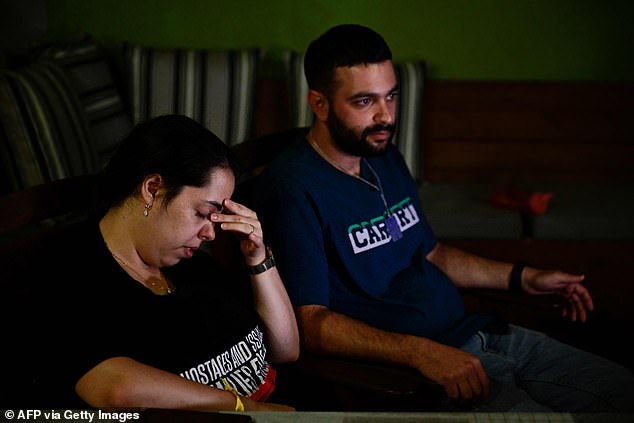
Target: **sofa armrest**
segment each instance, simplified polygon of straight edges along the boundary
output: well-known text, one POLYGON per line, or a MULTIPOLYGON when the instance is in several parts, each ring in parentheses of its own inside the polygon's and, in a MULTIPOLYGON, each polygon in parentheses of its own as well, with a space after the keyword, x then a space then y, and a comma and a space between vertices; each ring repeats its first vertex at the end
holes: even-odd
POLYGON ((320 355, 303 352, 296 362, 283 365, 278 368, 278 384, 280 401, 284 401, 301 411, 434 411, 445 397, 444 389, 438 384, 426 378, 413 369, 405 367, 325 355, 320 355))

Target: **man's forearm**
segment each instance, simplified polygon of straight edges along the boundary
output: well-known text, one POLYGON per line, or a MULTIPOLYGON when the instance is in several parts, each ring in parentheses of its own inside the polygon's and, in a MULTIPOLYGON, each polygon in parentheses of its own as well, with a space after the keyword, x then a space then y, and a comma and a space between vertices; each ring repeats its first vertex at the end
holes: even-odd
POLYGON ((384 331, 338 313, 333 312, 322 306, 299 306, 296 311, 305 348, 309 351, 408 366, 417 370, 426 377, 442 385, 450 398, 470 398, 474 396, 485 396, 488 389, 488 379, 478 358, 457 348, 444 345, 423 337, 384 331))
POLYGON ((378 361, 415 367, 426 349, 433 348, 437 343, 427 339, 404 334, 385 331, 339 313, 333 312, 323 306, 303 306, 296 309, 304 346, 310 352, 329 354, 361 359, 378 361))
POLYGON ((426 258, 445 273, 455 285, 461 288, 480 288, 507 289, 512 265, 511 263, 494 260, 478 256, 441 243, 438 243, 426 258))

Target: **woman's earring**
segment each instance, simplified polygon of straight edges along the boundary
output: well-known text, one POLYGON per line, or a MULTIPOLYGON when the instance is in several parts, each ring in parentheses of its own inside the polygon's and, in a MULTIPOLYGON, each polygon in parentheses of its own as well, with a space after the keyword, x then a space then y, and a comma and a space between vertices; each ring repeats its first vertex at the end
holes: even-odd
POLYGON ((152 200, 148 203, 145 204, 145 208, 143 213, 145 217, 148 217, 149 213, 149 212, 152 208, 156 193, 154 192, 151 193, 152 197, 152 200))

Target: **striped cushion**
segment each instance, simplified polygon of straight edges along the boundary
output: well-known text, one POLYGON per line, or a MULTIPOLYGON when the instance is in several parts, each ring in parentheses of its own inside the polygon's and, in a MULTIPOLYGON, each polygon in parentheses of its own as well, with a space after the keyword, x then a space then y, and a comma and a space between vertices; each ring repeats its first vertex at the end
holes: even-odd
POLYGON ((89 139, 89 131, 87 119, 81 104, 64 70, 54 62, 46 60, 38 60, 27 67, 17 70, 5 70, 0 75, 0 152, 3 170, 10 190, 19 190, 35 185, 69 176, 95 172, 97 159, 89 139))
MULTIPOLYGON (((423 180, 421 131, 422 103, 426 71, 426 65, 424 61, 396 63, 395 70, 400 89, 397 111, 397 126, 394 138, 394 142, 402 154, 414 179, 420 184, 423 180)), ((307 100, 308 87, 305 79, 303 67, 303 54, 292 51, 287 51, 284 58, 289 80, 289 94, 291 113, 291 126, 296 127, 312 126, 314 116, 307 100)))
POLYGON ((99 166, 105 165, 118 145, 132 128, 132 118, 120 95, 120 88, 116 85, 110 65, 103 51, 91 37, 84 37, 78 41, 67 45, 51 47, 43 54, 63 65, 72 81, 87 114, 91 130, 91 139, 99 159, 99 166))
POLYGON ((307 99, 308 87, 304 72, 304 54, 292 51, 286 51, 284 59, 287 72, 289 85, 288 90, 289 94, 291 127, 301 127, 312 126, 314 119, 314 115, 308 103, 307 99))
POLYGON ((423 60, 416 62, 406 62, 394 65, 399 86, 397 126, 394 141, 401 152, 409 168, 410 172, 419 185, 424 181, 422 150, 422 130, 421 121, 422 117, 423 97, 426 69, 426 64, 423 60))
POLYGON ((230 145, 239 143, 252 136, 255 99, 255 89, 260 51, 256 49, 219 51, 186 49, 164 49, 130 45, 125 47, 133 121, 137 123, 162 114, 174 113, 186 115, 201 123, 230 145))

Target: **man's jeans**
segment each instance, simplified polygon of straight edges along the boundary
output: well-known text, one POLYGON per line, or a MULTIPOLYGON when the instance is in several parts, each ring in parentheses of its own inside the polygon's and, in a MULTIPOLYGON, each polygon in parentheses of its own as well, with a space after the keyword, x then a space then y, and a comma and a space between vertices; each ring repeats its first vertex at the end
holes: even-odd
POLYGON ((460 348, 479 357, 490 380, 490 388, 489 397, 486 402, 475 405, 473 411, 551 412, 555 411, 578 412, 631 412, 634 408, 634 376, 631 371, 620 365, 606 359, 572 347, 555 340, 542 333, 511 325, 506 334, 496 334, 479 332, 460 348))

